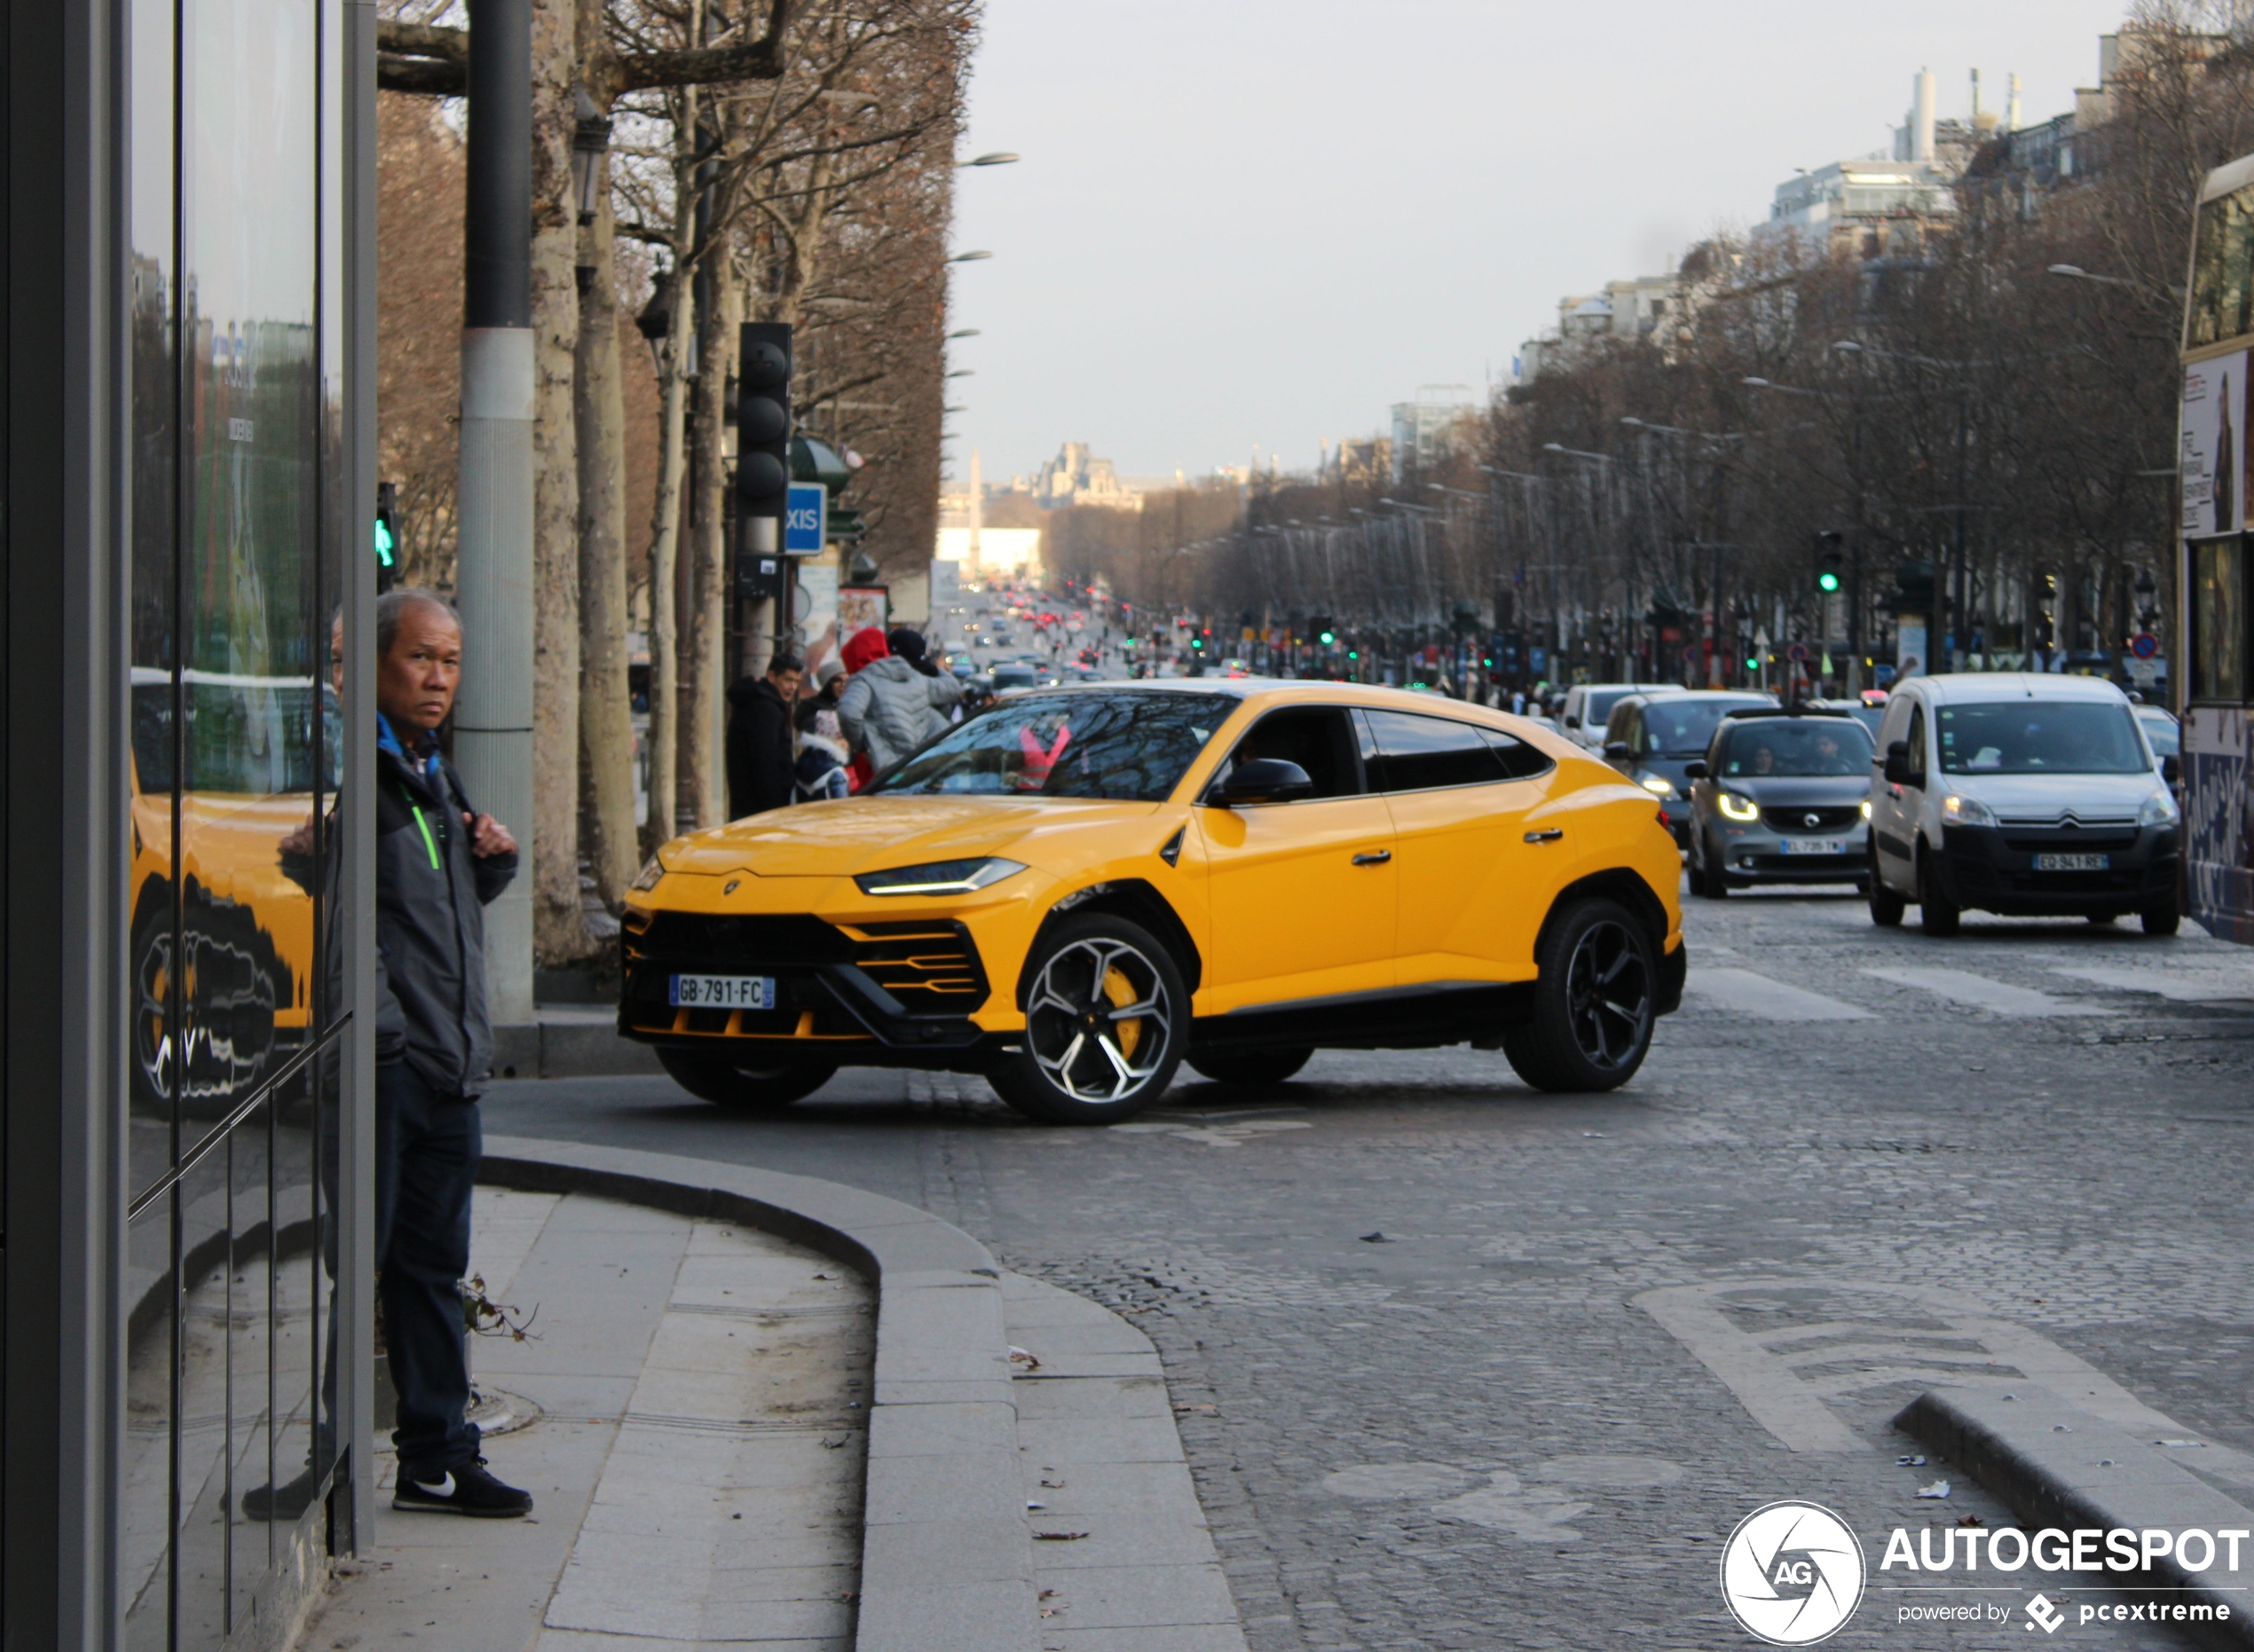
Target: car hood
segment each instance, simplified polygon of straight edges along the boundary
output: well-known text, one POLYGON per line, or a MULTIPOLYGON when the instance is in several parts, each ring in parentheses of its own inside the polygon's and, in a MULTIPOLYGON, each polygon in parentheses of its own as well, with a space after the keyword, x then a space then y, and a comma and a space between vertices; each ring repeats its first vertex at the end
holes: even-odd
POLYGON ((1065 846, 1068 840, 1154 814, 1160 806, 1140 802, 1079 802, 1032 798, 877 796, 785 807, 686 836, 666 846, 660 855, 667 872, 713 874, 744 870, 761 877, 844 876, 919 863, 1008 853, 1012 858, 1053 870, 1056 860, 1075 858, 1065 846))
POLYGON ((2048 819, 2070 811, 2085 818, 2132 818, 2144 800, 2161 786, 2155 771, 2140 770, 2129 774, 1941 774, 1934 776, 1933 792, 1973 797, 2003 816, 2048 819))
POLYGON ((1832 777, 1733 777, 1719 783, 1764 806, 1780 807, 1835 806, 1859 801, 1870 796, 1871 783, 1867 778, 1852 775, 1832 777))

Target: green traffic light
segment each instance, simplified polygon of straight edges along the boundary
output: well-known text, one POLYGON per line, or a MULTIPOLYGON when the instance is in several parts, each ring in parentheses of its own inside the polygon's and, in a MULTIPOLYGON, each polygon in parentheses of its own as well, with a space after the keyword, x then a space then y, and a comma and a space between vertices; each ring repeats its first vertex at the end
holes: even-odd
POLYGON ((395 565, 394 549, 395 540, 388 523, 380 518, 374 522, 374 547, 382 565, 388 568, 395 565))
POLYGON ((1827 569, 1819 573, 1817 579, 1818 589, 1826 594, 1837 593, 1841 587, 1841 580, 1836 572, 1827 569))
POLYGON ((1335 644, 1336 638, 1335 632, 1327 630, 1321 633, 1319 639, 1321 644, 1328 646, 1335 644))
POLYGON ((1359 650, 1348 649, 1348 658, 1351 660, 1359 660, 1359 650))
POLYGON ((1757 657, 1749 657, 1746 661, 1746 669, 1749 672, 1757 672, 1760 667, 1760 662, 1757 657))

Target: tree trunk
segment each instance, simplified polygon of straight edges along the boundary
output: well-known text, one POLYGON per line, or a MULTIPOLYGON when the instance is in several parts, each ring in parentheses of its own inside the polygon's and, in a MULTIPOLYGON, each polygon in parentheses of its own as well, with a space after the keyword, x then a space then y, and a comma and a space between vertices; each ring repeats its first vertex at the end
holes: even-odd
POLYGON ((532 291, 535 355, 534 663, 535 766, 532 843, 535 963, 552 967, 587 956, 595 946, 582 916, 579 869, 579 615, 578 488, 573 390, 579 328, 575 268, 579 235, 569 179, 577 33, 573 0, 535 0, 532 14, 533 102, 532 291))
POLYGON ((714 246, 704 266, 709 303, 699 318, 698 371, 693 396, 692 484, 693 571, 682 720, 681 780, 699 828, 720 824, 728 818, 723 755, 728 548, 732 517, 723 449, 725 388, 736 363, 737 302, 734 263, 724 243, 714 246))
MULTIPOLYGON (((676 567, 685 456, 687 383, 682 374, 690 337, 690 282, 676 254, 674 271, 663 279, 670 281, 669 330, 658 366, 661 418, 658 472, 653 510, 650 565, 650 720, 647 733, 646 814, 642 840, 644 854, 652 855, 675 835, 679 723, 676 567)), ((693 194, 685 168, 677 172, 675 219, 673 244, 676 249, 690 246, 693 227, 693 194)), ((692 134, 697 127, 697 91, 691 86, 680 93, 674 123, 677 134, 692 134)), ((679 153, 685 156, 694 140, 679 139, 679 153)))
POLYGON ((579 231, 590 278, 579 296, 575 417, 577 441, 580 648, 579 718, 582 845, 601 901, 615 913, 622 903, 636 867, 632 731, 627 636, 628 623, 625 510, 625 429, 611 207, 607 188, 599 200, 595 222, 579 231))

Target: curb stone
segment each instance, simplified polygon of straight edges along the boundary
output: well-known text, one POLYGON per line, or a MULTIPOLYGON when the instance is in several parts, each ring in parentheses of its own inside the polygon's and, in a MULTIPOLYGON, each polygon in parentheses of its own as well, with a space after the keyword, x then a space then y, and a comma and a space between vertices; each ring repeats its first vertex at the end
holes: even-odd
POLYGON ((480 1181, 521 1191, 588 1193, 695 1216, 737 1220, 806 1245, 867 1273, 879 1288, 875 1391, 870 1412, 865 1518, 855 1652, 1036 1652, 1040 1641, 1032 1548, 1024 1505, 1000 1271, 987 1249, 961 1231, 912 1206, 828 1181, 677 1156, 520 1137, 487 1137, 480 1181))
MULTIPOLYGON (((1964 1468, 2008 1503, 2029 1525, 2075 1529, 2254 1530, 2254 1512, 2228 1498, 2169 1456, 2165 1449, 2031 1387, 2010 1393, 1975 1389, 1940 1389, 1923 1394, 1895 1417, 1893 1425, 1964 1468)), ((2102 1574, 2104 1587, 2154 1591, 2153 1599, 2229 1609, 2229 1621, 2166 1625, 2206 1646, 2254 1648, 2254 1596, 2237 1580, 2254 1577, 2254 1541, 2241 1546, 2242 1569, 2234 1574, 2220 1563, 2227 1552, 2219 1544, 2216 1565, 2195 1570, 2165 1555, 2147 1572, 2102 1574)))
POLYGON ((605 1005, 541 1005, 533 1021, 498 1024, 493 1028, 493 1069, 496 1079, 564 1078, 664 1075, 654 1048, 618 1035, 616 1008, 605 1005))

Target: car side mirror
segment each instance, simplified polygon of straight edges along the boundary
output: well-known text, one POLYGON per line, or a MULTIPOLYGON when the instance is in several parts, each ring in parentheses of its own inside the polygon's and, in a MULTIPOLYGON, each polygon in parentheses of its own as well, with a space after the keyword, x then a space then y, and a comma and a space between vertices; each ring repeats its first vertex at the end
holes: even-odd
POLYGON ((1232 808, 1241 806, 1287 802, 1313 795, 1313 783, 1301 765, 1284 759, 1259 759, 1237 765, 1228 777, 1209 793, 1210 801, 1220 807, 1232 808))
POLYGON ((1633 755, 1631 746, 1626 741, 1612 741, 1606 743, 1603 749, 1604 758, 1612 761, 1627 761, 1633 755))
POLYGON ((1568 715, 1564 718, 1564 726, 1570 728, 1580 727, 1580 719, 1568 715))
POLYGON ((1707 779, 1710 775, 1709 767, 1702 760, 1694 760, 1685 765, 1684 774, 1686 780, 1695 782, 1707 779))
POLYGON ((2177 754, 2165 754, 2161 760, 2161 774, 2164 783, 2171 787, 2181 783, 2181 763, 2177 754))
POLYGON ((1905 741, 1894 741, 1888 746, 1883 767, 1884 779, 1890 784, 1918 784, 1920 778, 1913 773, 1911 764, 1909 743, 1905 741))

